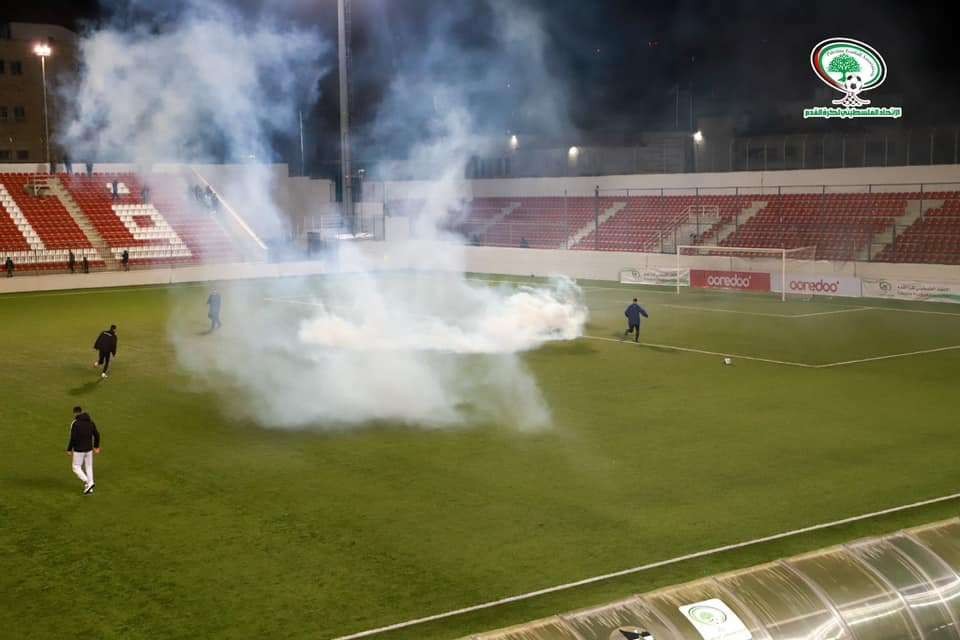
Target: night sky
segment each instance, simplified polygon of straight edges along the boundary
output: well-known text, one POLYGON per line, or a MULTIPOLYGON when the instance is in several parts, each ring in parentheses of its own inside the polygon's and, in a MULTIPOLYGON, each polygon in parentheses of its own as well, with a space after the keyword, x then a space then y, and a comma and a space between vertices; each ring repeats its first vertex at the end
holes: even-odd
MULTIPOLYGON (((960 94, 956 80, 960 54, 955 44, 953 23, 942 4, 878 0, 850 2, 835 1, 779 2, 768 0, 736 0, 721 2, 647 0, 512 0, 538 10, 546 27, 548 71, 566 85, 570 122, 582 136, 620 130, 661 129, 672 126, 671 105, 677 88, 695 93, 699 115, 751 113, 748 126, 777 130, 776 110, 785 101, 814 103, 821 85, 810 70, 808 58, 812 45, 829 36, 848 36, 873 44, 885 57, 889 70, 886 84, 872 95, 875 104, 900 102, 907 116, 897 126, 908 127, 956 123, 960 94)), ((353 118, 359 128, 374 115, 403 47, 415 47, 438 8, 449 7, 450 0, 353 0, 353 118)), ((52 22, 79 30, 117 16, 92 0, 57 3, 37 0, 3 11, 0 20, 52 22)), ((335 0, 272 2, 249 0, 237 3, 252 11, 274 10, 280 5, 300 22, 311 24, 335 40, 335 0)), ((334 146, 338 119, 336 73, 329 73, 321 82, 321 100, 310 116, 309 134, 319 150, 334 146)), ((484 1, 455 0, 466 18, 457 26, 456 35, 481 51, 489 40, 483 30, 489 25, 484 1)), ((335 154, 319 151, 315 164, 335 162, 335 154)), ((513 90, 504 79, 503 99, 509 102, 513 90)), ((848 126, 834 121, 817 126, 848 126)))

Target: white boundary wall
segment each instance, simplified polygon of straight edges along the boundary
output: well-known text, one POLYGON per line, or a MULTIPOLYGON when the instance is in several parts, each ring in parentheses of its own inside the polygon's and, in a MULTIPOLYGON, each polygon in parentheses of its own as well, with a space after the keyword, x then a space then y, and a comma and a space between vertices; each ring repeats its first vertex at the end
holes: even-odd
MULTIPOLYGON (((322 261, 281 263, 245 263, 84 274, 41 275, 0 277, 0 294, 7 293, 171 284, 216 281, 304 276, 340 272, 335 264, 322 261)), ((564 275, 578 279, 618 281, 620 270, 626 267, 642 269, 676 267, 675 255, 605 252, 550 250, 468 246, 462 248, 467 272, 522 277, 564 275)), ((940 283, 955 283, 960 287, 960 266, 875 263, 834 263, 819 261, 805 269, 804 275, 830 275, 877 279, 893 279, 940 283)), ((359 245, 364 253, 382 270, 403 270, 410 267, 399 258, 407 251, 391 251, 391 247, 402 243, 370 242, 359 245)), ((723 270, 730 268, 730 258, 687 256, 686 267, 723 270)))
MULTIPOLYGON (((676 266, 676 256, 671 254, 649 254, 610 252, 546 250, 493 247, 465 247, 468 272, 524 276, 546 276, 562 274, 577 278, 617 281, 621 268, 672 268, 676 266)), ((818 261, 803 270, 805 275, 840 275, 867 278, 892 278, 939 282, 960 282, 960 266, 853 262, 841 263, 818 261)), ((731 258, 685 256, 684 264, 695 268, 727 269, 731 258)), ((775 269, 779 269, 779 261, 775 261, 775 269)))

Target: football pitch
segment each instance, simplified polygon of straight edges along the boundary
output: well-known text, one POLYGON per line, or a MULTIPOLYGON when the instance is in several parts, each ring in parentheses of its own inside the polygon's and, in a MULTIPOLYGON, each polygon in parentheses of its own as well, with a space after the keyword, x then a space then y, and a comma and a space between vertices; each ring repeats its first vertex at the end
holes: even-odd
MULTIPOLYGON (((0 570, 0 636, 15 638, 332 638, 713 548, 956 493, 960 484, 956 459, 957 401, 960 378, 960 307, 847 299, 781 302, 771 297, 713 292, 683 292, 581 281, 591 314, 585 338, 553 343, 521 356, 551 408, 551 427, 530 432, 494 422, 434 430, 380 423, 358 428, 269 429, 235 413, 211 380, 198 381, 178 364, 170 327, 187 327, 187 348, 212 349, 231 339, 229 303, 221 332, 204 337, 206 284, 0 296, 5 366, 1 369, 0 570), (74 404, 88 409, 103 433, 103 453, 96 458, 97 494, 83 498, 64 451, 74 404), (91 367, 93 338, 111 322, 119 325, 120 349, 109 379, 101 382, 91 367), (624 308, 635 295, 650 313, 637 344, 621 341, 624 308)), ((671 565, 384 634, 384 638, 455 638, 809 550, 956 515, 958 502, 947 501, 671 565)), ((220 285, 225 301, 240 295, 284 308, 291 332, 310 308, 286 302, 335 296, 349 275, 289 281, 285 299, 256 281, 220 285)), ((419 276, 397 275, 397 287, 419 276)))

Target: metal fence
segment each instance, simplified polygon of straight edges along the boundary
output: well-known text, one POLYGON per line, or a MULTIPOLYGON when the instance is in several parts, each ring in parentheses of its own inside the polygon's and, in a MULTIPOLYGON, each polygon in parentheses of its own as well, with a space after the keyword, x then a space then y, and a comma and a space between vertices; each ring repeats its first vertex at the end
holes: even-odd
POLYGON ((524 196, 476 199, 451 214, 448 229, 462 236, 467 244, 527 248, 674 253, 677 245, 692 244, 786 248, 817 245, 819 259, 845 261, 929 262, 960 265, 960 183, 928 184, 803 185, 786 187, 675 188, 599 190, 591 195, 524 196))
POLYGON ((707 138, 693 146, 694 165, 696 172, 760 171, 836 168, 908 166, 947 164, 958 164, 960 160, 960 126, 934 129, 910 130, 886 133, 809 134, 724 138, 713 140, 707 138))

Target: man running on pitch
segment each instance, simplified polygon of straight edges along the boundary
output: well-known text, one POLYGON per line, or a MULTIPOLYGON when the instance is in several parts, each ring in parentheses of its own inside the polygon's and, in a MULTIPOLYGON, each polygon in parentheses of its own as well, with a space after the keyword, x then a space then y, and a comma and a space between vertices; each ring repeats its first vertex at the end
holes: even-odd
POLYGON ((98 360, 94 363, 94 367, 103 367, 101 377, 106 379, 111 357, 116 357, 118 340, 116 332, 116 325, 111 325, 109 329, 101 332, 96 340, 93 348, 98 351, 98 360))
POLYGON ((74 406, 73 411, 75 417, 71 425, 70 437, 67 449, 67 453, 72 456, 72 469, 75 475, 84 483, 83 494, 88 495, 92 494, 94 490, 93 454, 100 454, 100 434, 95 424, 87 413, 83 412, 81 406, 74 406))
POLYGON ((635 342, 639 342, 640 317, 649 318, 648 314, 638 303, 637 298, 634 298, 632 304, 627 307, 625 311, 625 315, 628 320, 628 328, 624 334, 624 339, 631 333, 635 333, 635 342))

